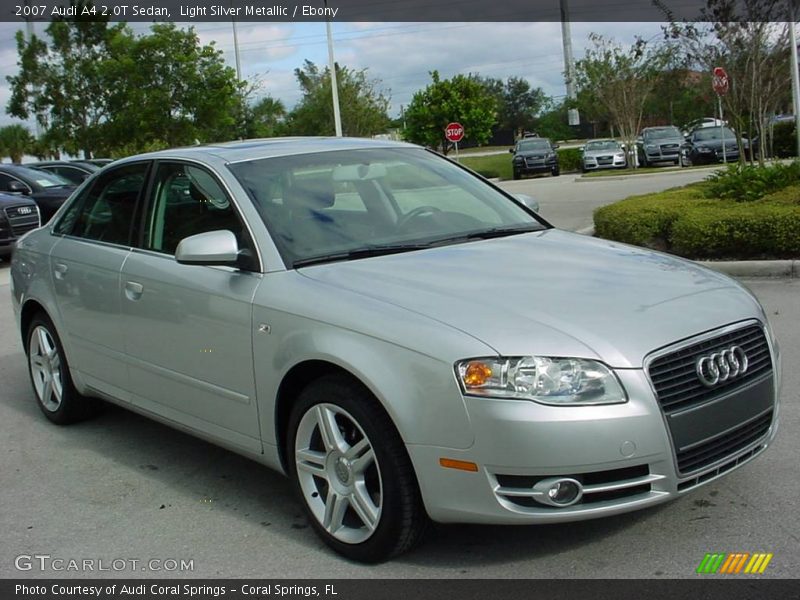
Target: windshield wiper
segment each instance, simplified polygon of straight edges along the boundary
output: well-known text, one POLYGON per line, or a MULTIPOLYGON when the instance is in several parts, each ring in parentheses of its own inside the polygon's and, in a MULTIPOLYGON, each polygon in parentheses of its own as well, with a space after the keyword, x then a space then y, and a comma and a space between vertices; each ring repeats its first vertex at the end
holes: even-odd
POLYGON ((379 245, 369 246, 348 251, 334 253, 295 260, 292 264, 293 268, 339 261, 344 261, 405 252, 429 248, 437 242, 429 242, 427 243, 395 244, 379 245))
POLYGON ((545 229, 542 225, 538 224, 530 224, 511 226, 501 226, 479 231, 471 232, 459 237, 459 239, 487 239, 510 236, 525 233, 537 231, 541 231, 545 229))

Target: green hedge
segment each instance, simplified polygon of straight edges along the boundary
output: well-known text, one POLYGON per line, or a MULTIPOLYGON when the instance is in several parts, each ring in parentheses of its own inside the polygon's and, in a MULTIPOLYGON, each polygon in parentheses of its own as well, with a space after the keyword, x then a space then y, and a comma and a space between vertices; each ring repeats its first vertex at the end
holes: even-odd
POLYGON ((577 148, 572 148, 568 149, 557 149, 560 171, 565 172, 571 172, 580 171, 582 166, 581 151, 577 148))
POLYGON ((658 193, 632 197, 596 210, 594 216, 597 236, 622 242, 657 249, 692 258, 719 259, 800 258, 800 185, 794 185, 751 202, 738 202, 733 199, 718 199, 708 198, 710 183, 703 182, 658 193))

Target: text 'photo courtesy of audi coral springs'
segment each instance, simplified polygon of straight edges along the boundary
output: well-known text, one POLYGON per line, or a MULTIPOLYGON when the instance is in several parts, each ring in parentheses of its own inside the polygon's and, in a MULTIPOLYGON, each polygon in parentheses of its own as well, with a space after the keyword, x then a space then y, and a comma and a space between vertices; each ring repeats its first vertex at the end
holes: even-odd
POLYGON ((109 165, 85 181, 49 224, 19 239, 10 269, 13 304, 36 399, 47 419, 63 425, 92 415, 101 400, 116 403, 239 452, 288 475, 315 531, 333 549, 354 560, 376 563, 410 549, 420 538, 427 522, 534 524, 584 520, 649 507, 678 497, 741 466, 764 451, 777 433, 780 353, 764 311, 751 293, 730 278, 669 255, 557 230, 521 202, 460 165, 411 144, 341 138, 293 138, 199 146, 128 157, 109 165))

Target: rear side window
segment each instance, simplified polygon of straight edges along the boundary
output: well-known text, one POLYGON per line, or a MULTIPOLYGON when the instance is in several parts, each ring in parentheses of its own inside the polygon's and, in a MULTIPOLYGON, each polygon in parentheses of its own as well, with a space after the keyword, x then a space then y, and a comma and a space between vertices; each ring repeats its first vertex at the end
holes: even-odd
POLYGON ((122 245, 129 245, 133 221, 137 202, 145 185, 148 167, 148 163, 136 163, 111 170, 97 179, 92 186, 73 202, 54 229, 58 234, 70 234, 77 237, 122 245))

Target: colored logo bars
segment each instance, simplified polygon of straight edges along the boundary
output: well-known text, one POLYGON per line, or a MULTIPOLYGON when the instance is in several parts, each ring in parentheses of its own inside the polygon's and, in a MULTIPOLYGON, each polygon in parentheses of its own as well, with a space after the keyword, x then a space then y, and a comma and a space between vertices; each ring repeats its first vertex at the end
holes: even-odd
POLYGON ((772 553, 707 553, 696 570, 697 574, 763 574, 766 568, 773 557, 772 553))

